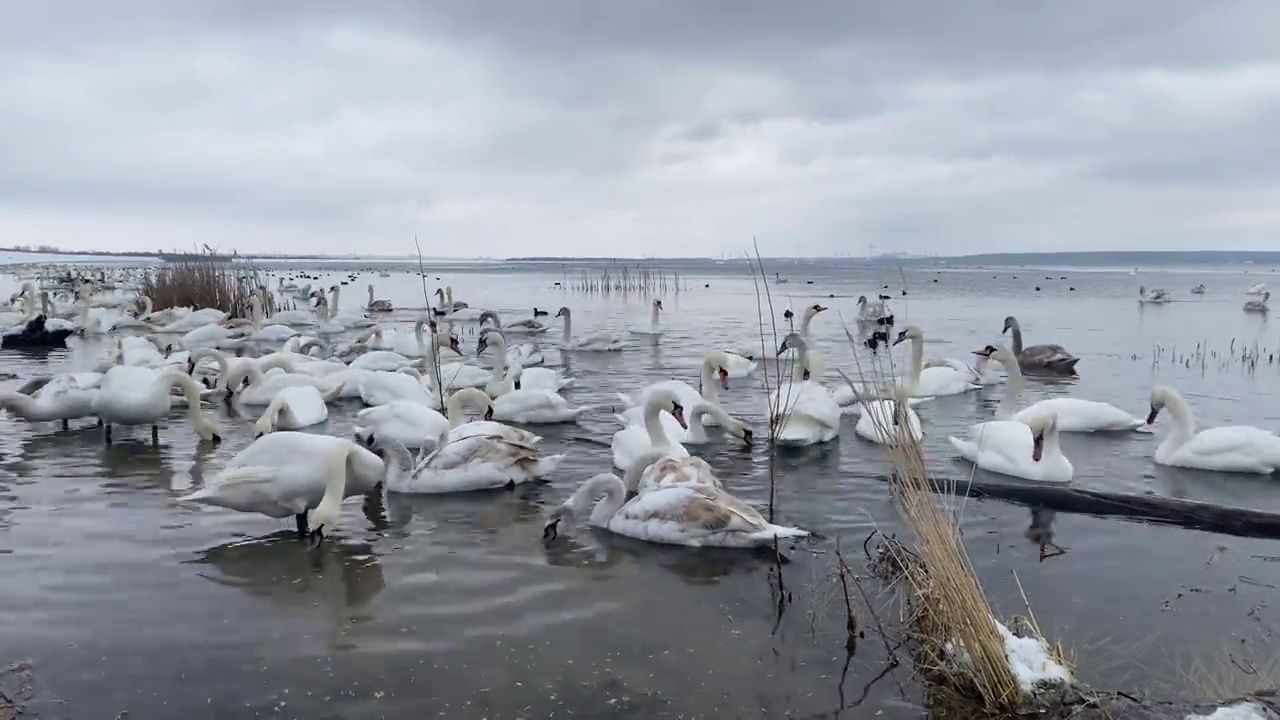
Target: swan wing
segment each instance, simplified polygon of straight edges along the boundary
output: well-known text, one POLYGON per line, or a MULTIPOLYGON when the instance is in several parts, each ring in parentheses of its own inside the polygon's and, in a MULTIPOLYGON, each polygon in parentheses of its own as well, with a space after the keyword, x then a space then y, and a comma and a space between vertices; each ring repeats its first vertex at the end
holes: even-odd
POLYGON ((1203 430, 1195 435, 1177 449, 1179 453, 1190 453, 1203 459, 1221 458, 1231 455, 1256 458, 1280 465, 1280 438, 1273 433, 1251 426, 1225 426, 1203 430))

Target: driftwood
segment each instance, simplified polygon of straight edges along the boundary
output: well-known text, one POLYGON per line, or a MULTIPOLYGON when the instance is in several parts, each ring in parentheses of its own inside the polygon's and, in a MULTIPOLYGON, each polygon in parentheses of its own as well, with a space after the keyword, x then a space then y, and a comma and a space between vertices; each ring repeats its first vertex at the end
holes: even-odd
POLYGON ((1269 690, 1230 700, 1215 702, 1157 701, 1140 699, 1126 694, 1105 694, 1093 698, 1063 717, 1070 717, 1074 720, 1183 720, 1188 717, 1211 715, 1216 709, 1232 706, 1242 702, 1251 702, 1261 707, 1272 718, 1280 718, 1280 705, 1276 691, 1269 690))
MULTIPOLYGON (((1069 486, 1007 482, 992 482, 975 479, 966 483, 955 483, 948 487, 934 483, 935 491, 962 493, 974 498, 990 498, 1009 501, 1030 507, 1079 514, 1115 517, 1137 521, 1158 523, 1242 537, 1280 539, 1280 514, 1244 508, 1221 506, 1203 502, 1166 497, 1123 494, 1069 486)), ((879 476, 881 480, 888 481, 889 477, 879 476)))

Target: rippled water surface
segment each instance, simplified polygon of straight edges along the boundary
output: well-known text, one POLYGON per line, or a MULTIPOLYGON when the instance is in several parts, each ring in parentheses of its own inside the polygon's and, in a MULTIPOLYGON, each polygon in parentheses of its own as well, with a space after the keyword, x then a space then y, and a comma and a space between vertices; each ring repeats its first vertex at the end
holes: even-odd
MULTIPOLYGON (((146 430, 124 430, 108 448, 91 420, 74 422, 70 431, 0 415, 0 660, 33 659, 41 696, 66 717, 278 717, 282 718, 833 717, 842 706, 849 717, 918 715, 919 694, 904 667, 864 690, 884 667, 884 650, 872 633, 846 665, 842 605, 833 577, 836 537, 861 572, 861 543, 872 530, 901 531, 884 486, 882 451, 857 439, 849 417, 838 442, 778 459, 778 520, 815 529, 824 539, 795 549, 779 583, 773 562, 755 554, 658 548, 581 530, 544 545, 540 517, 589 475, 611 468, 608 443, 617 427, 606 412, 573 426, 541 426, 545 447, 570 456, 549 483, 508 492, 348 501, 335 537, 310 552, 289 533, 290 523, 174 502, 250 443, 250 420, 223 417, 229 437, 218 449, 198 443, 176 414, 154 447, 146 430)), ((1280 415, 1276 327, 1241 310, 1246 287, 1272 276, 1260 269, 1178 274, 1049 269, 834 271, 792 268, 789 283, 772 287, 774 314, 819 302, 832 308, 813 323, 814 342, 833 367, 855 368, 838 316, 852 317, 859 293, 890 292, 899 318, 925 329, 928 355, 961 358, 998 337, 1005 315, 1018 315, 1029 343, 1057 342, 1081 357, 1077 383, 1029 383, 1026 400, 1070 393, 1144 412, 1152 383, 1174 384, 1188 396, 1202 425, 1249 424, 1275 430, 1280 415), (1138 284, 1165 286, 1178 301, 1164 306, 1138 306, 1138 284), (1204 297, 1188 294, 1197 281, 1210 286, 1204 297), (1255 368, 1238 358, 1257 346, 1255 368)), ((1183 688, 1187 659, 1261 650, 1276 618, 1268 604, 1280 583, 1274 543, 1058 512, 1052 538, 1068 552, 1042 562, 1028 532, 1034 508, 972 499, 965 508, 965 536, 988 594, 1002 614, 1026 613, 1022 590, 1042 627, 1072 649, 1084 680, 1101 686, 1169 692, 1183 688)), ((555 331, 541 339, 549 364, 579 379, 565 395, 577 404, 610 403, 619 391, 674 377, 696 383, 701 353, 723 345, 761 354, 777 347, 771 329, 762 346, 754 285, 746 274, 728 270, 667 281, 663 341, 614 353, 560 358, 555 331)), ((1173 470, 1153 465, 1151 454, 1169 426, 1164 418, 1153 434, 1063 437, 1079 485, 1121 493, 1163 495, 1280 512, 1276 479, 1173 470)), ((429 289, 448 283, 471 305, 498 308, 508 322, 539 308, 573 307, 575 332, 648 325, 648 295, 573 293, 571 273, 429 270, 429 289)), ((920 406, 932 468, 942 476, 967 477, 970 469, 954 458, 946 435, 989 417, 1004 388, 999 385, 920 406)), ((762 507, 769 501, 767 452, 720 441, 702 452, 736 494, 762 507)), ((347 287, 346 312, 362 303, 368 281, 399 308, 389 322, 408 326, 425 303, 417 272, 397 271, 387 279, 368 272, 347 287)), ((35 358, 6 352, 3 369, 22 378, 89 363, 102 348, 90 340, 83 352, 35 358)), ((725 404, 765 433, 761 378, 733 381, 725 404)), ((316 432, 346 435, 357 404, 343 403, 316 432)), ((460 326, 463 344, 474 351, 474 331, 460 326)), ((325 285, 345 276, 326 267, 325 285)), ((901 368, 905 344, 892 353, 901 368)))

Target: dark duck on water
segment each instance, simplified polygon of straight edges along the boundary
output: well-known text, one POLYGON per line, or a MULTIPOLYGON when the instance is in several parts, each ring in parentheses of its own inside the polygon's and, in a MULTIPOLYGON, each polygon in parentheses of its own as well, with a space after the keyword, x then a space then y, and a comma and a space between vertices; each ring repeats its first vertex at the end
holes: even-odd
POLYGON ((7 349, 66 349, 66 339, 71 335, 82 331, 74 329, 47 330, 46 325, 46 317, 43 313, 30 320, 19 329, 6 332, 0 339, 0 347, 7 349))

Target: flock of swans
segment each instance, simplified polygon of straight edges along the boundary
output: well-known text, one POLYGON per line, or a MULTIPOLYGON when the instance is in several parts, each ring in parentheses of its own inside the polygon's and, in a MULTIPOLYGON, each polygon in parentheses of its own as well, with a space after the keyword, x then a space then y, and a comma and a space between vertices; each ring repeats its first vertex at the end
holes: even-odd
MULTIPOLYGON (((1259 283, 1250 287, 1245 294, 1249 298, 1243 305, 1243 310, 1248 313, 1259 313, 1264 314, 1269 312, 1269 304, 1270 293, 1265 283, 1259 283)), ((1162 288, 1139 286, 1139 304, 1165 304, 1173 301, 1173 297, 1170 292, 1162 288)), ((1191 289, 1191 294, 1200 295, 1206 294, 1206 287, 1202 282, 1191 289)))
MULTIPOLYGON (((135 299, 76 291, 74 306, 60 308, 33 282, 14 298, 25 314, 39 296, 45 323, 73 315, 75 332, 109 336, 113 351, 92 371, 60 373, 29 382, 17 392, 0 394, 0 407, 33 423, 95 418, 109 444, 114 426, 150 426, 154 443, 176 407, 202 441, 219 443, 223 431, 204 405, 215 401, 253 410, 253 441, 201 487, 178 500, 295 521, 299 534, 318 542, 332 529, 344 498, 384 491, 430 495, 507 488, 551 476, 565 456, 543 452, 536 426, 575 422, 605 406, 575 405, 562 395, 576 380, 546 366, 538 339, 553 331, 548 311, 505 324, 494 310, 475 308, 454 298, 452 287, 436 291, 437 304, 408 331, 377 322, 392 306, 370 293, 362 313, 339 313, 340 289, 287 285, 280 285, 251 299, 248 319, 230 319, 218 309, 171 308, 154 312, 150 299, 137 298, 147 309, 134 317, 121 310, 135 299), (328 419, 330 405, 347 399, 362 402, 351 438, 313 432, 328 419), (263 316, 268 292, 304 301, 309 307, 263 316), (474 350, 445 328, 466 323, 477 331, 474 350), (493 358, 490 368, 475 363, 487 352, 493 358), (252 350, 270 345, 278 349, 255 355, 252 350)), ((1024 373, 1073 375, 1080 360, 1060 345, 1025 345, 1016 317, 1003 321, 1012 347, 995 342, 973 352, 974 359, 924 358, 925 332, 915 324, 896 331, 886 297, 858 300, 857 324, 874 352, 877 336, 892 346, 910 342, 910 362, 902 378, 859 384, 837 369, 844 382, 832 390, 818 380, 826 364, 811 337, 813 320, 828 308, 810 304, 776 352, 790 363, 790 378, 772 391, 769 407, 771 433, 780 446, 808 446, 837 441, 844 418, 856 414, 855 435, 884 446, 924 435, 931 400, 1008 383, 993 418, 948 439, 960 457, 987 471, 1032 481, 1069 483, 1075 472, 1058 439, 1061 432, 1147 432, 1162 411, 1171 416, 1174 428, 1154 453, 1156 463, 1214 471, 1270 473, 1280 468, 1280 438, 1264 429, 1242 426, 1197 430, 1189 404, 1171 387, 1154 388, 1145 418, 1100 401, 1060 396, 1020 408, 1024 373)), ((728 491, 706 461, 690 452, 720 435, 751 445, 752 425, 726 411, 718 394, 757 370, 760 362, 746 353, 714 348, 701 357, 699 387, 674 378, 618 394, 617 430, 610 443, 614 471, 589 478, 551 514, 543 531, 548 538, 573 519, 649 542, 695 546, 749 547, 807 535, 804 529, 775 525, 728 491)), ((621 334, 603 330, 574 336, 571 309, 562 306, 557 349, 562 353, 622 351, 636 338, 661 342, 663 303, 655 298, 648 323, 621 334)))

